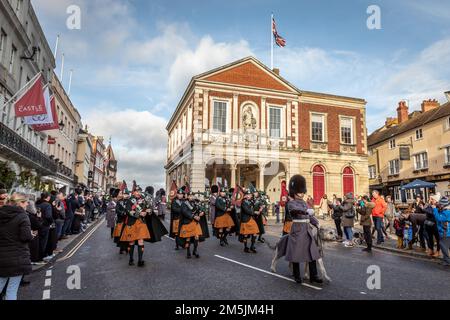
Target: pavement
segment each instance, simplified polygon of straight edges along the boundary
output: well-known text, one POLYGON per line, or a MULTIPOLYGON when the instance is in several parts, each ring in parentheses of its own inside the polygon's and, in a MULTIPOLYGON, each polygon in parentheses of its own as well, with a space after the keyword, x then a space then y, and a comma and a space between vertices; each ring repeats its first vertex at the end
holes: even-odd
MULTIPOLYGON (((30 285, 19 289, 19 299, 24 300, 251 300, 342 300, 346 299, 365 300, 408 299, 421 300, 450 299, 450 269, 432 262, 431 260, 402 255, 382 250, 376 250, 371 254, 366 254, 359 248, 345 248, 341 243, 327 242, 324 249, 324 263, 332 282, 324 285, 298 285, 292 279, 287 262, 283 260, 279 262, 277 275, 269 271, 274 252, 265 244, 257 244, 258 254, 245 254, 241 245, 234 236, 230 238, 228 247, 220 247, 217 239, 211 238, 200 244, 200 259, 186 260, 184 250, 174 251, 174 240, 165 237, 162 242, 155 244, 146 244, 145 253, 146 266, 142 268, 128 266, 128 256, 121 255, 111 240, 110 232, 105 223, 102 222, 75 240, 56 260, 29 276, 30 285), (379 271, 380 288, 368 287, 374 268, 379 271)), ((281 225, 273 224, 271 220, 267 229, 266 239, 272 244, 276 243, 281 232, 281 225)))

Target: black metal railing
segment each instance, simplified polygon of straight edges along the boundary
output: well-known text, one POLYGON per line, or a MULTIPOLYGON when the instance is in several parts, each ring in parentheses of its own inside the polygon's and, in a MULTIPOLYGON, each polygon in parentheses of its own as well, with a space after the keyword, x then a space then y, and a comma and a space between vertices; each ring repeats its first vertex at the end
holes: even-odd
POLYGON ((71 169, 60 163, 58 163, 57 166, 57 171, 58 173, 70 178, 74 177, 73 176, 73 173, 71 169))
POLYGON ((34 169, 39 169, 51 172, 57 172, 57 167, 56 163, 43 153, 19 135, 4 124, 0 122, 0 147, 4 147, 15 152, 26 161, 30 161, 40 167, 34 169))

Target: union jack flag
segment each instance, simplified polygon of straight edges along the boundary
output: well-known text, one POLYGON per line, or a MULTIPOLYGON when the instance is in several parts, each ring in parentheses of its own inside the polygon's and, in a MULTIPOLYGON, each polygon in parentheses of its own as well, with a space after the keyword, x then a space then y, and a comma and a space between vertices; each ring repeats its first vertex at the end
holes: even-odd
POLYGON ((285 47, 286 45, 286 41, 282 36, 278 34, 276 23, 274 18, 272 18, 272 30, 274 37, 276 45, 280 47, 285 47))

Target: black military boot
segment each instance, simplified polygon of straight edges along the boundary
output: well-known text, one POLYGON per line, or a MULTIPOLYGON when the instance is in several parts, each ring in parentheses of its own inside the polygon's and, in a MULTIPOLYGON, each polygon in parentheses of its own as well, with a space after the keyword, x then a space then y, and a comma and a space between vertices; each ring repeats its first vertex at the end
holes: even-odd
POLYGON ((322 284, 323 282, 323 280, 318 277, 318 275, 316 261, 311 261, 313 262, 309 262, 310 281, 311 283, 315 283, 322 284))
POLYGON ((143 260, 144 246, 138 246, 138 267, 142 267, 146 264, 145 263, 143 260))
POLYGON ((226 230, 223 235, 223 241, 225 245, 229 245, 228 240, 227 242, 227 237, 228 233, 226 230))
POLYGON ((197 259, 201 257, 200 256, 198 253, 198 245, 199 241, 197 240, 195 240, 194 243, 194 247, 193 254, 197 259))
POLYGON ((191 254, 190 245, 186 248, 187 254, 186 258, 189 259, 193 258, 192 257, 191 254))
POLYGON ((250 251, 253 253, 257 253, 256 249, 255 248, 256 237, 252 236, 250 251))
POLYGON ((135 246, 134 243, 131 247, 130 245, 128 249, 129 253, 129 258, 130 256, 129 262, 129 266, 133 266, 134 264, 134 248, 135 246))
POLYGON ((261 234, 258 238, 258 242, 263 243, 265 243, 265 239, 261 237, 263 236, 261 234))
POLYGON ((247 240, 244 240, 244 252, 246 253, 250 253, 250 251, 247 244, 247 240))
POLYGON ((295 281, 300 284, 302 283, 302 279, 300 275, 300 264, 298 263, 294 263, 292 264, 293 268, 293 272, 295 281))

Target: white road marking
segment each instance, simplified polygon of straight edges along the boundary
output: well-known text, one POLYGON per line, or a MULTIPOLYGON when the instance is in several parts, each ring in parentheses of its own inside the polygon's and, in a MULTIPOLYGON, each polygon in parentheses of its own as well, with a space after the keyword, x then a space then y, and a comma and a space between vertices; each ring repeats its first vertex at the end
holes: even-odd
POLYGON ((173 241, 174 241, 176 240, 166 235, 165 236, 165 237, 173 241))
POLYGON ((57 260, 57 262, 65 261, 66 260, 72 257, 79 249, 91 236, 103 223, 105 219, 104 217, 93 229, 88 232, 80 242, 76 245, 72 249, 66 256, 57 260))
POLYGON ((44 289, 43 294, 42 300, 49 300, 50 298, 50 290, 45 290, 44 289))
POLYGON ((46 280, 45 278, 45 282, 44 286, 47 287, 51 287, 52 279, 51 278, 47 278, 46 280))
MULTIPOLYGON (((217 255, 215 255, 215 257, 234 263, 248 268, 262 272, 291 282, 296 282, 293 279, 277 274, 258 268, 250 265, 239 262, 228 258, 217 255)), ((303 286, 317 290, 322 290, 322 288, 313 286, 306 283, 302 283, 303 286)))
POLYGON ((52 270, 47 270, 46 275, 46 277, 51 277, 52 275, 52 270))

